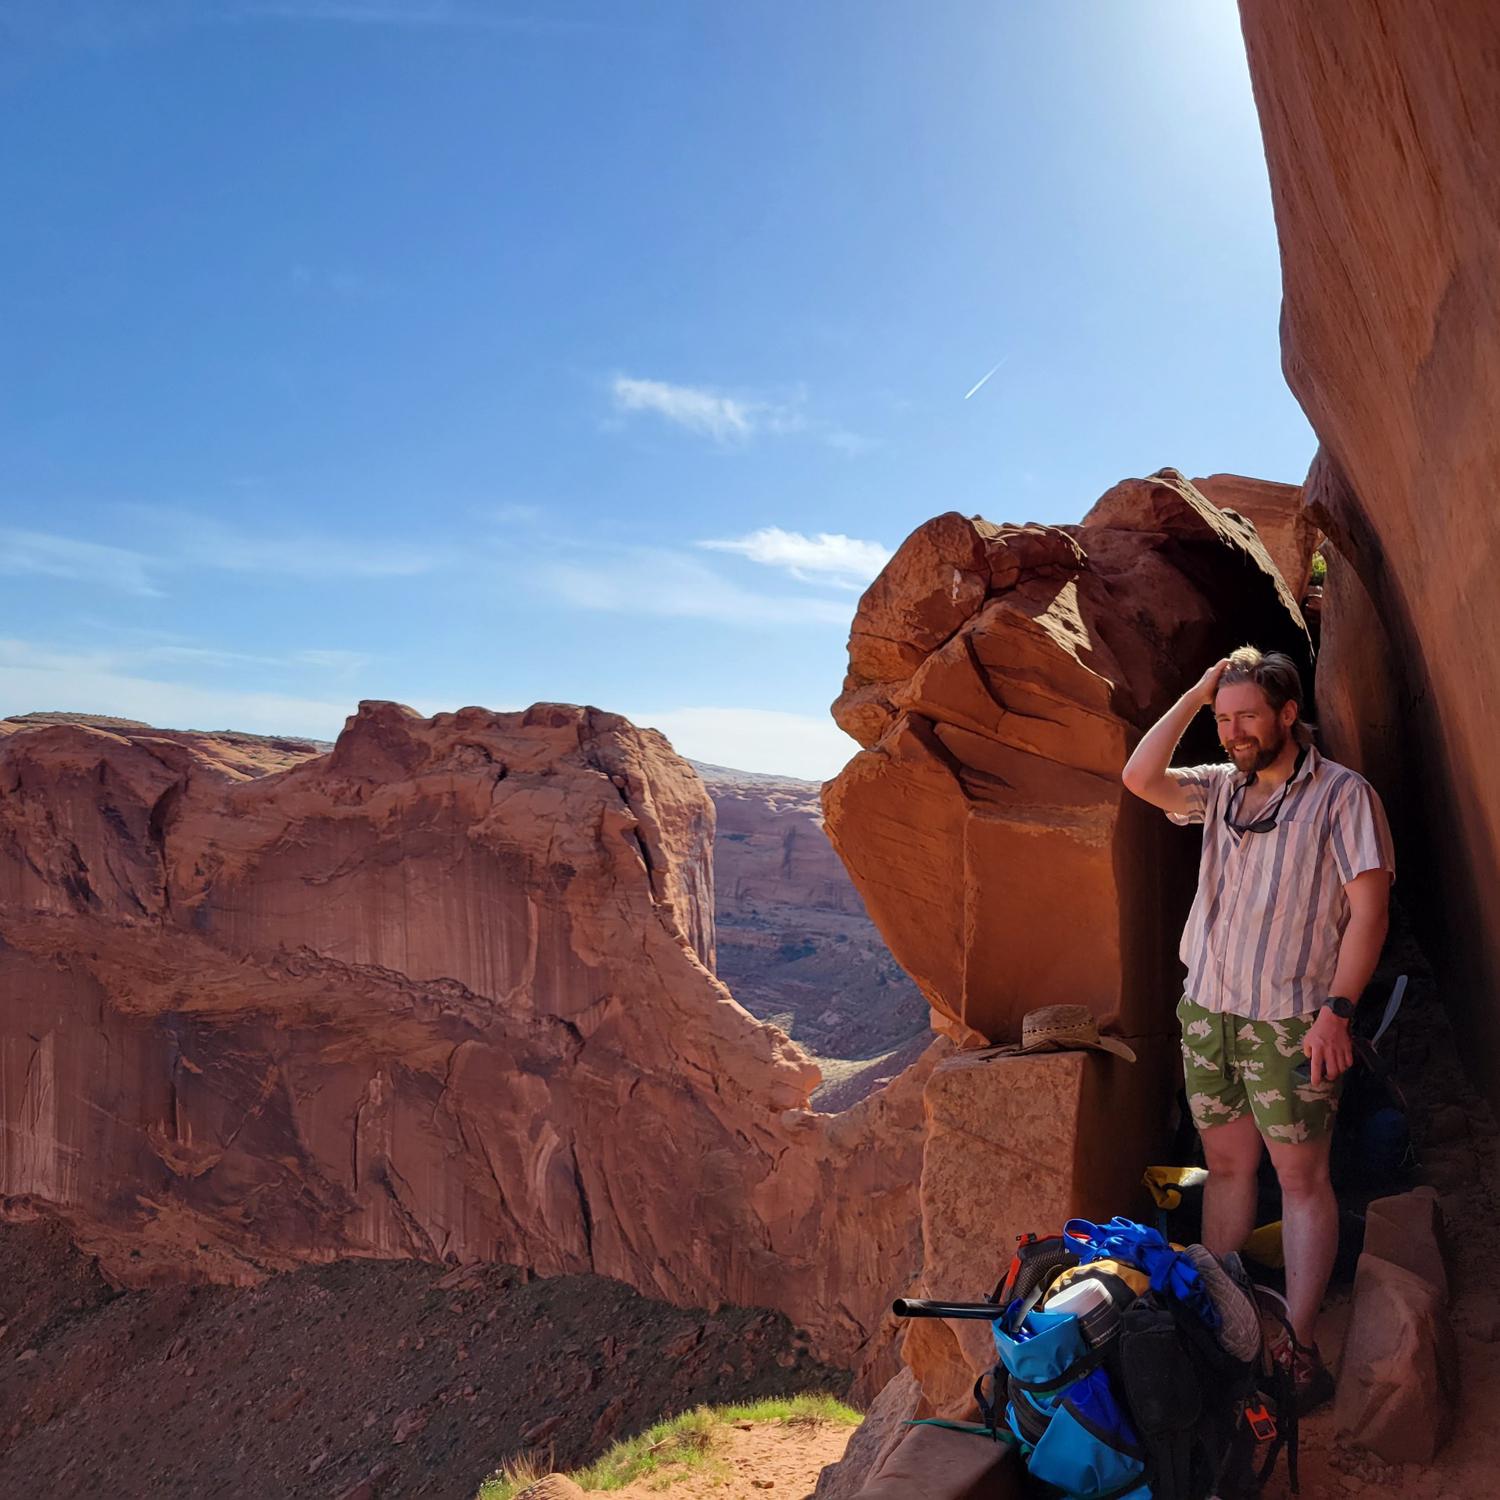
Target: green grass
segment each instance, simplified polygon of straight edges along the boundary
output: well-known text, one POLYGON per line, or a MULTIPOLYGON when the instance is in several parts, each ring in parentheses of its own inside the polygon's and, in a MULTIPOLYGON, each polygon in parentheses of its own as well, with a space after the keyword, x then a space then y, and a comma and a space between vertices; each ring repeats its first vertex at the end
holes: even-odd
MULTIPOLYGON (((659 1473, 670 1464, 699 1470, 720 1464, 714 1453, 715 1429, 738 1422, 814 1425, 821 1423, 858 1425, 862 1414, 830 1395, 810 1394, 711 1408, 703 1406, 657 1423, 636 1436, 615 1444, 595 1463, 568 1476, 585 1491, 612 1491, 659 1473)), ((551 1470, 546 1455, 517 1455, 481 1486, 477 1500, 509 1500, 551 1470)), ((664 1489, 671 1479, 663 1474, 661 1484, 664 1489)))

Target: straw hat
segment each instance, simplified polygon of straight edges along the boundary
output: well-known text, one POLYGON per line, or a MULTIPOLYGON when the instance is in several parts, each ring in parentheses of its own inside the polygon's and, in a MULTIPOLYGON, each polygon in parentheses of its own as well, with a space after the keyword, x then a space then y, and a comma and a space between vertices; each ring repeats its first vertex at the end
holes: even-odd
POLYGON ((1093 1012, 1082 1005, 1052 1005, 1028 1012, 1023 1018, 1021 1041, 1017 1051, 1021 1053, 1077 1049, 1104 1050, 1132 1062, 1136 1061, 1136 1054, 1126 1043, 1116 1038, 1101 1035, 1093 1012))

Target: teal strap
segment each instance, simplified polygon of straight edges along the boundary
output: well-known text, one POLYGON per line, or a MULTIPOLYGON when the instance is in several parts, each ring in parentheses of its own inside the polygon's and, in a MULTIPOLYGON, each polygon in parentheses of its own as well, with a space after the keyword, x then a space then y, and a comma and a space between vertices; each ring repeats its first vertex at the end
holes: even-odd
POLYGON ((958 1422, 940 1419, 909 1419, 903 1424, 909 1426, 926 1425, 985 1437, 1007 1445, 1014 1445, 1014 1439, 1010 1433, 993 1430, 988 1426, 958 1422))

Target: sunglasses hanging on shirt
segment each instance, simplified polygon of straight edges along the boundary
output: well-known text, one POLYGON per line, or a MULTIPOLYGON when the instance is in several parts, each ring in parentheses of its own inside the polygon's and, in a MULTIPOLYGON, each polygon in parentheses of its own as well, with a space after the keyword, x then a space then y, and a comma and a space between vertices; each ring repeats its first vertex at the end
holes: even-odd
POLYGON ((1253 773, 1230 797, 1225 806, 1224 819, 1226 824, 1236 835, 1269 833, 1276 827, 1279 813, 1292 783, 1300 772, 1307 754, 1305 746, 1299 753, 1292 772, 1265 814, 1251 823, 1241 824, 1235 821, 1233 814, 1236 798, 1242 805, 1244 791, 1257 779, 1253 773))

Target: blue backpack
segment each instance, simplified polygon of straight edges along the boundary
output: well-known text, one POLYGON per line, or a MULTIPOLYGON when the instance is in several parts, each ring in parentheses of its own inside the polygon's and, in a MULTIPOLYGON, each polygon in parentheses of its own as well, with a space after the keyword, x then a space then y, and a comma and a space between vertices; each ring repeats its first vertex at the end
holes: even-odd
POLYGON ((1005 1279, 987 1303, 897 1302, 898 1315, 988 1318, 993 1324, 998 1363, 975 1387, 985 1433, 1016 1445, 1031 1475, 1072 1500, 1246 1500, 1258 1494, 1285 1444, 1292 1487, 1296 1491, 1295 1420, 1280 1390, 1288 1419, 1279 1430, 1263 1395, 1263 1363, 1238 1360, 1218 1342, 1219 1314, 1193 1262, 1155 1230, 1121 1217, 1102 1225, 1070 1219, 1060 1237, 1024 1236, 1005 1279), (1046 1310, 1044 1299, 1079 1280, 1095 1280, 1104 1293, 1083 1316, 1046 1310), (1263 1465, 1256 1465, 1257 1447, 1269 1445, 1263 1465))

